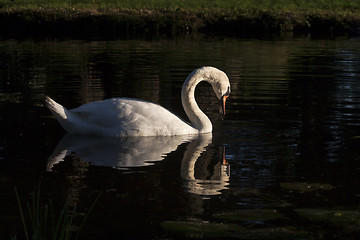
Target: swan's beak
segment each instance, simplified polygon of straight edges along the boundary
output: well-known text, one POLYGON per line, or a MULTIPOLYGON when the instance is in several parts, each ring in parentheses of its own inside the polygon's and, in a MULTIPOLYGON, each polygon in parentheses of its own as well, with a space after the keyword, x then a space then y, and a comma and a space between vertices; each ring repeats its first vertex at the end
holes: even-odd
POLYGON ((220 102, 220 109, 219 107, 220 114, 225 115, 225 106, 226 100, 228 97, 228 95, 225 95, 221 97, 220 102))

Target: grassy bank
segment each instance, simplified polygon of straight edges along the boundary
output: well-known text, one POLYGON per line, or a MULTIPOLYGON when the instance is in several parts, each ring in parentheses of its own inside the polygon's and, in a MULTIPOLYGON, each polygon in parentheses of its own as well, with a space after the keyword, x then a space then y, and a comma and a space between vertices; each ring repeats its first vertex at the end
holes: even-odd
POLYGON ((206 0, 173 0, 169 1, 163 0, 146 1, 142 0, 81 0, 77 1, 63 0, 0 0, 0 30, 4 33, 11 33, 20 32, 26 34, 32 33, 77 34, 120 35, 142 33, 186 33, 195 31, 222 32, 234 34, 251 33, 279 33, 289 31, 304 33, 308 32, 321 34, 352 33, 357 34, 360 26, 360 1, 354 0, 243 0, 212 1, 206 0))
POLYGON ((350 12, 357 13, 360 9, 360 2, 356 0, 195 0, 149 0, 92 0, 35 0, 31 1, 25 0, 0 0, 0 6, 7 9, 16 8, 28 8, 32 9, 41 8, 65 8, 88 9, 100 9, 104 10, 113 9, 137 9, 160 10, 164 10, 173 11, 178 9, 182 9, 196 13, 207 11, 221 11, 225 10, 233 12, 237 11, 245 13, 248 12, 270 11, 283 12, 291 12, 295 11, 300 12, 328 12, 337 13, 350 12))

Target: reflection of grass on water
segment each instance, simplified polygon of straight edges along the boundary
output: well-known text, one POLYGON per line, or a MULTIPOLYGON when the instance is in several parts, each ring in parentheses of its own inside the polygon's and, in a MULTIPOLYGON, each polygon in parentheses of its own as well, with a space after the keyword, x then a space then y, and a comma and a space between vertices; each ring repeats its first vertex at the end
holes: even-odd
POLYGON ((50 239, 57 240, 61 240, 78 239, 86 221, 94 207, 100 196, 100 193, 96 198, 83 218, 79 226, 75 226, 74 220, 77 216, 76 207, 70 206, 68 199, 64 205, 59 214, 56 214, 51 200, 45 205, 41 204, 40 193, 40 186, 36 192, 32 192, 32 202, 25 205, 22 204, 16 186, 15 189, 15 193, 19 209, 21 219, 26 240, 50 239))

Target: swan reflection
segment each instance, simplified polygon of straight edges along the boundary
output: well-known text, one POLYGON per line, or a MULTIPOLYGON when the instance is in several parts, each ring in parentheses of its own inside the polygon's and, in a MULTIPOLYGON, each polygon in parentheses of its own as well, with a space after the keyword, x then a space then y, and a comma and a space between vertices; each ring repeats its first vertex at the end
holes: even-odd
POLYGON ((202 154, 206 152, 206 148, 212 143, 212 134, 194 135, 186 135, 166 137, 162 136, 150 137, 135 137, 119 138, 66 134, 59 142, 53 153, 49 158, 46 170, 51 171, 54 166, 65 159, 65 157, 73 154, 81 160, 99 166, 107 166, 119 169, 130 169, 136 167, 140 167, 153 165, 156 161, 161 161, 171 152, 175 151, 181 143, 189 142, 187 146, 182 160, 180 174, 184 182, 185 187, 188 192, 201 195, 216 195, 221 193, 220 190, 227 189, 229 178, 229 166, 224 159, 214 162, 212 157, 198 164, 202 154), (208 172, 212 167, 213 171, 208 172))
POLYGON ((205 159, 201 159, 200 156, 205 152, 207 147, 212 142, 211 135, 201 135, 188 144, 181 166, 181 176, 185 181, 184 185, 188 192, 200 195, 216 195, 221 194, 221 190, 227 189, 229 184, 230 172, 230 166, 225 159, 225 148, 222 149, 222 158, 219 162, 216 158, 215 163, 212 161, 206 161, 208 160, 212 160, 212 158, 205 159))
POLYGON ((168 137, 162 137, 158 136, 152 137, 129 137, 125 138, 105 137, 81 135, 70 134, 66 134, 60 141, 49 159, 47 166, 47 170, 51 170, 54 165, 64 160, 65 157, 73 153, 83 161, 89 162, 93 165, 102 166, 108 166, 120 169, 126 169, 134 167, 150 166, 154 164, 154 162, 163 160, 167 154, 177 149, 180 144, 191 140, 195 137, 191 135, 187 135, 168 137))

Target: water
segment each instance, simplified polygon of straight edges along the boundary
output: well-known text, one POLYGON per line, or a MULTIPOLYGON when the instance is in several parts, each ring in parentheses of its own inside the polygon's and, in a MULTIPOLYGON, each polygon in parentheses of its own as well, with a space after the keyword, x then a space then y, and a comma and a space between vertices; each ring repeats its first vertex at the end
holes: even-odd
POLYGON ((101 195, 82 231, 83 239, 185 238, 231 237, 242 239, 357 239, 359 231, 360 159, 359 155, 360 133, 360 39, 339 38, 335 39, 289 38, 271 41, 248 39, 200 37, 168 40, 122 40, 114 41, 50 40, 4 40, 0 42, 0 180, 0 238, 24 235, 14 191, 16 185, 23 205, 31 201, 32 192, 37 192, 40 184, 41 203, 53 202, 55 211, 62 208, 66 199, 76 208, 75 231, 97 196, 101 195), (158 103, 186 119, 180 100, 181 86, 186 76, 194 69, 206 65, 212 65, 227 72, 231 83, 232 91, 227 106, 227 116, 221 117, 218 113, 218 102, 211 88, 205 83, 198 86, 196 94, 200 106, 210 117, 214 126, 213 134, 198 138, 145 138, 116 140, 67 135, 44 106, 44 96, 49 95, 70 109, 91 101, 114 97, 134 97, 158 103))

